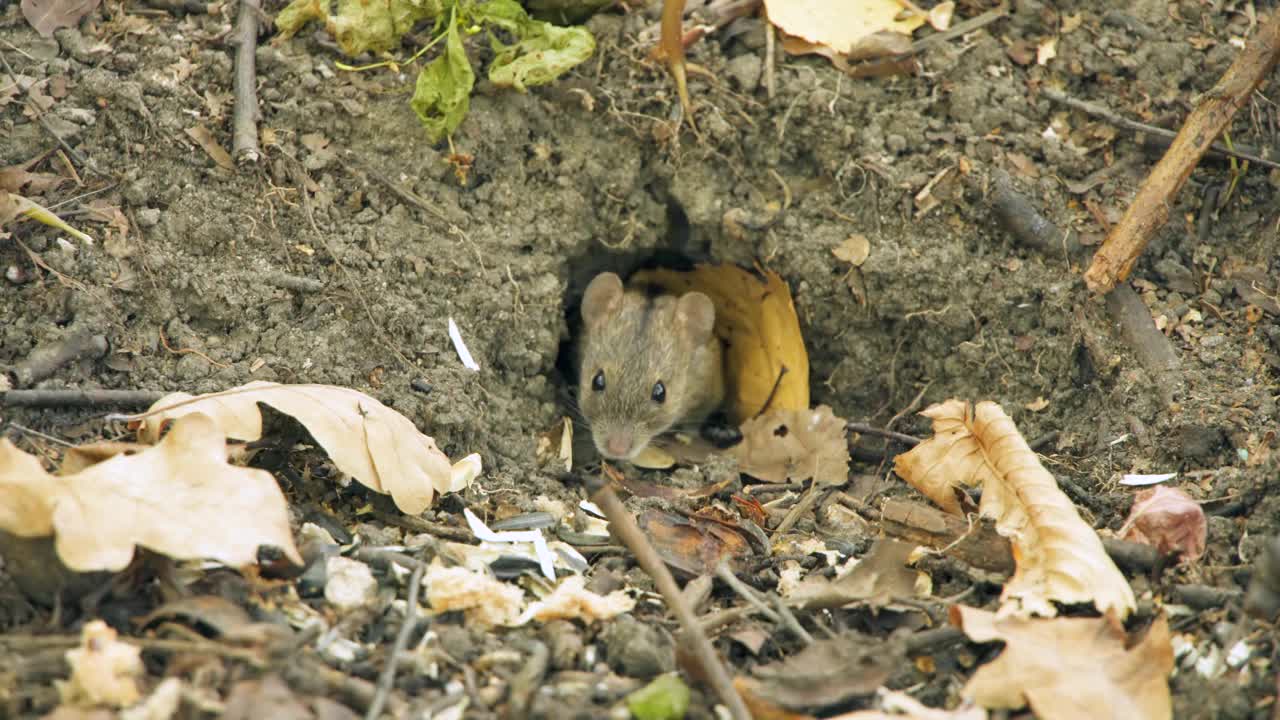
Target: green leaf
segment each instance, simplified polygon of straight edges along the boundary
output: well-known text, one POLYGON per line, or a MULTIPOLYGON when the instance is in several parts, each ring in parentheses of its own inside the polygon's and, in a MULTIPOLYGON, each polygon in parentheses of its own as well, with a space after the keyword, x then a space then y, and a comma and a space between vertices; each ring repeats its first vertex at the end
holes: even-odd
POLYGON ((690 702, 690 691, 676 673, 668 673, 655 678, 651 683, 627 696, 625 700, 628 708, 636 720, 679 720, 685 717, 690 702))
POLYGON ((594 37, 583 27, 559 27, 546 22, 531 19, 520 5, 512 0, 492 0, 474 7, 474 19, 503 28, 518 38, 517 43, 506 45, 492 38, 495 55, 489 70, 489 79, 497 86, 514 88, 523 92, 529 86, 547 84, 591 56, 595 48, 594 37))
POLYGON ((433 143, 453 133, 468 111, 470 93, 474 84, 475 76, 465 52, 457 26, 457 17, 451 17, 448 24, 446 44, 443 53, 424 68, 418 76, 415 91, 410 104, 419 117, 433 143))

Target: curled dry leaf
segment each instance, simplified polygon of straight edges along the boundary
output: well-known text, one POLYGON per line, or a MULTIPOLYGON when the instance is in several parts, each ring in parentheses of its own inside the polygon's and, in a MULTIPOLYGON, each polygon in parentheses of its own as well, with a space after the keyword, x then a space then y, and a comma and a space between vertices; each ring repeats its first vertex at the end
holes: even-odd
POLYGON ((850 459, 844 419, 836 417, 828 406, 822 405, 815 409, 791 410, 775 409, 745 422, 742 426, 743 440, 729 452, 738 459, 740 470, 766 482, 802 481, 811 478, 820 483, 838 485, 847 481, 850 459))
POLYGON ((952 623, 959 625, 973 642, 1004 641, 1007 647, 996 660, 978 669, 961 693, 990 709, 1016 709, 1028 706, 1041 720, 1064 720, 1082 718, 1108 718, 1140 720, 1166 720, 1173 715, 1167 678, 1173 667, 1174 659, 1167 620, 1161 615, 1137 643, 1129 642, 1121 623, 1111 615, 1099 618, 1001 619, 996 614, 964 606, 951 607, 952 623))
POLYGON ((431 505, 435 494, 463 490, 479 472, 479 456, 468 456, 453 466, 431 438, 422 433, 406 417, 364 393, 342 387, 306 384, 290 385, 257 381, 225 391, 199 396, 176 392, 156 402, 147 412, 130 419, 143 421, 139 436, 154 443, 167 421, 196 412, 211 417, 226 437, 247 441, 259 440, 262 433, 262 416, 257 404, 263 403, 300 421, 340 470, 377 492, 390 494, 401 512, 417 515, 431 505))
POLYGON ((956 493, 960 487, 982 485, 981 515, 995 519, 997 532, 1011 539, 1018 569, 1003 590, 1004 612, 1055 615, 1051 601, 1066 603, 1093 602, 1101 612, 1114 611, 1122 620, 1136 607, 1133 591, 1105 551, 1096 533, 1082 518, 997 403, 981 402, 974 408, 964 401, 953 399, 926 409, 922 414, 934 421, 934 436, 895 459, 895 471, 909 483, 949 512, 960 514, 956 493))
POLYGON ((544 598, 530 603, 518 621, 520 625, 532 619, 543 622, 555 619, 580 619, 587 623, 609 619, 634 609, 636 602, 620 589, 603 596, 585 589, 585 578, 580 575, 571 575, 562 580, 552 592, 544 598))
POLYGON ((435 559, 423 577, 428 604, 437 612, 460 610, 464 612, 468 622, 487 627, 515 624, 520 615, 524 592, 519 587, 502 582, 483 572, 471 570, 465 567, 446 567, 435 559))
POLYGON ((691 577, 713 573, 722 562, 727 562, 731 569, 736 568, 741 559, 752 556, 751 545, 744 534, 724 523, 701 517, 686 517, 651 508, 637 517, 637 524, 645 532, 659 555, 669 566, 691 577))
POLYGON ((80 646, 66 652, 66 659, 71 668, 69 681, 57 683, 62 700, 70 705, 83 706, 105 705, 118 708, 131 705, 141 699, 136 680, 145 673, 139 647, 118 640, 116 631, 100 620, 92 620, 82 630, 80 646))
POLYGON ((131 562, 136 544, 177 559, 213 559, 235 567, 255 563, 259 545, 279 546, 294 563, 302 563, 289 530, 286 502, 270 472, 227 464, 225 439, 210 419, 200 414, 182 417, 160 444, 133 455, 118 455, 72 475, 56 476, 46 473, 37 459, 0 438, 0 529, 26 538, 55 534, 56 553, 69 568, 79 571, 120 570, 131 562))
POLYGON ((1129 515, 1119 533, 1122 538, 1154 546, 1163 553, 1179 552, 1184 560, 1193 561, 1202 556, 1205 550, 1207 535, 1207 519, 1200 504, 1182 490, 1166 486, 1157 486, 1137 493, 1129 515))
POLYGON ((926 22, 926 15, 918 13, 904 13, 904 4, 896 0, 847 0, 843 2, 831 2, 827 0, 765 0, 765 6, 768 19, 786 35, 796 36, 813 45, 826 47, 835 53, 847 55, 864 39, 877 33, 887 32, 907 36, 926 22))
POLYGON ((725 344, 726 413, 732 422, 740 423, 769 409, 804 410, 809 407, 809 363, 789 287, 775 272, 764 270, 755 273, 734 265, 703 265, 687 273, 664 269, 641 271, 632 276, 631 282, 651 283, 673 293, 700 291, 712 299, 716 312, 715 333, 725 344))

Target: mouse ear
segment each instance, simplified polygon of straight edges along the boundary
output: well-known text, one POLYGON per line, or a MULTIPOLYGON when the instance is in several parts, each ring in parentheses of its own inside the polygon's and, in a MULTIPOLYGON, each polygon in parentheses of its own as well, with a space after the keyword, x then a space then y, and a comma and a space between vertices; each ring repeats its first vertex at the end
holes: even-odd
POLYGON ((676 309, 676 318, 678 323, 685 328, 694 347, 705 344, 711 337, 715 322, 715 306, 708 296, 700 292, 693 291, 686 293, 679 299, 676 309))
POLYGON ((587 325, 594 325, 602 319, 613 313, 620 307, 623 294, 623 283, 617 274, 606 272, 598 275, 591 280, 584 294, 581 305, 581 314, 587 325))

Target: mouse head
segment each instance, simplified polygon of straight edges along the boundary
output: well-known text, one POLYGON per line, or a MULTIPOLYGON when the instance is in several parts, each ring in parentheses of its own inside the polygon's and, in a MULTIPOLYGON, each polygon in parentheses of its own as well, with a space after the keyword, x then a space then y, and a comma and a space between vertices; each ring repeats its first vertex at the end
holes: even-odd
POLYGON ((580 307, 584 323, 581 345, 578 394, 579 406, 590 425, 597 449, 608 459, 632 459, 656 436, 673 428, 689 414, 695 384, 705 382, 694 369, 694 355, 711 340, 716 314, 711 300, 701 292, 690 292, 678 297, 639 289, 626 290, 617 274, 604 273, 591 280, 580 307))

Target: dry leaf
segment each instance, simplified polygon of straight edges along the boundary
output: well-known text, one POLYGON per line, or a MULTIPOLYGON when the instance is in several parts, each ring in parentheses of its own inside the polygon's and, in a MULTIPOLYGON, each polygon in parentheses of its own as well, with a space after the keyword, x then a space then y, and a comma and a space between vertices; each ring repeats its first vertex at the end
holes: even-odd
POLYGON ((1181 489, 1164 486, 1157 486, 1137 493, 1129 515, 1118 534, 1124 539, 1155 546, 1162 553, 1179 552, 1185 561, 1194 561, 1202 556, 1206 548, 1207 522, 1202 506, 1181 489))
POLYGON ((160 444, 134 455, 120 455, 91 466, 74 475, 56 476, 46 473, 36 458, 0 438, 0 528, 26 538, 55 534, 58 555, 68 567, 76 571, 121 570, 131 561, 136 544, 177 559, 213 559, 234 567, 253 564, 260 545, 279 546, 294 563, 302 563, 289 530, 286 501, 269 471, 227 465, 225 440, 211 420, 201 414, 181 418, 160 444))
POLYGON ((1093 602, 1101 612, 1114 611, 1122 620, 1136 607, 1133 591, 1105 551, 1095 531, 1080 518, 1076 510, 998 404, 981 401, 974 410, 964 401, 953 399, 926 409, 922 414, 934 421, 934 436, 895 459, 895 471, 914 487, 954 515, 961 513, 955 492, 965 486, 982 485, 981 515, 995 519, 998 532, 1012 540, 1017 566, 1016 573, 1004 587, 1002 613, 1019 612, 1052 616, 1057 612, 1050 601, 1066 603, 1093 602))
POLYGON ((140 655, 141 648, 118 640, 116 631, 100 620, 94 620, 83 626, 80 647, 65 652, 65 656, 72 673, 66 682, 58 682, 58 691, 65 703, 81 706, 105 705, 118 708, 131 705, 141 698, 136 682, 145 671, 140 655))
POLYGON ((949 29, 955 8, 955 3, 950 0, 947 0, 929 9, 927 18, 929 23, 934 30, 941 32, 949 29))
POLYGON ((881 710, 862 710, 830 717, 826 720, 988 720, 988 714, 986 710, 967 701, 957 708, 950 710, 928 707, 904 692, 878 689, 876 704, 881 710))
POLYGON ((831 2, 827 0, 765 0, 765 6, 768 19, 786 34, 796 36, 812 44, 828 46, 836 52, 847 55, 862 38, 878 32, 888 31, 908 36, 926 21, 926 15, 911 13, 900 19, 904 12, 903 4, 895 0, 847 0, 843 2, 831 2))
POLYGON ((98 6, 100 0, 21 0, 20 7, 24 16, 32 27, 43 37, 51 37, 58 28, 71 27, 75 25, 98 6))
POLYGON ((687 517, 654 509, 643 512, 637 519, 637 523, 647 536, 657 552, 667 565, 692 577, 713 574, 721 563, 727 563, 731 569, 736 568, 740 560, 753 554, 750 544, 744 534, 724 523, 701 517, 687 517))
POLYGON ((484 573, 471 570, 465 567, 444 567, 438 559, 432 562, 423 579, 426 589, 427 601, 436 612, 459 610, 464 611, 467 621, 485 627, 511 625, 516 623, 521 611, 523 592, 519 587, 502 582, 484 573))
POLYGON ((795 654, 781 661, 753 668, 752 672, 760 681, 748 684, 754 694, 770 702, 792 710, 824 708, 844 703, 856 697, 870 695, 887 680, 892 672, 905 659, 903 649, 896 642, 875 640, 850 631, 842 635, 817 641, 795 654))
POLYGON ((742 424, 743 440, 728 452, 738 459, 739 470, 767 482, 797 482, 812 478, 823 484, 841 484, 847 481, 850 458, 845 430, 846 421, 834 415, 828 406, 824 405, 812 410, 773 410, 742 424))
POLYGON ((235 165, 230 155, 218 142, 213 136, 210 130, 202 125, 186 129, 186 134, 194 140, 218 166, 228 170, 235 170, 235 165))
POLYGON ((849 263, 855 267, 859 267, 868 259, 871 248, 869 240, 863 234, 852 234, 838 246, 832 250, 832 254, 841 261, 849 263))
POLYGON ((333 460, 338 469, 379 493, 389 493, 401 511, 416 515, 429 507, 436 493, 455 492, 468 486, 479 470, 479 456, 469 456, 452 466, 430 437, 419 432, 412 421, 368 395, 342 387, 303 384, 291 385, 257 381, 227 391, 200 396, 176 393, 159 400, 147 412, 129 419, 144 420, 139 436, 154 442, 167 420, 196 412, 212 417, 226 437, 252 442, 262 437, 262 416, 256 404, 263 403, 299 421, 333 460))
POLYGON ((1028 403, 1024 406, 1028 411, 1035 412, 1040 412, 1049 407, 1050 403, 1049 401, 1041 396, 1034 401, 1028 403))
POLYGON ((270 718, 274 720, 312 720, 315 716, 276 673, 272 673, 260 678, 239 681, 233 685, 226 701, 225 711, 221 716, 222 720, 253 720, 261 718, 270 718))
POLYGON ((712 299, 716 312, 715 332, 725 343, 726 414, 731 422, 739 423, 769 409, 803 410, 809 408, 809 362, 789 288, 777 273, 767 270, 757 274, 734 265, 697 265, 693 271, 652 270, 637 272, 629 282, 650 282, 672 293, 682 294, 691 290, 703 292, 712 299))
POLYGON ((1007 647, 996 660, 978 669, 961 692, 989 709, 1017 709, 1028 705, 1040 720, 1076 720, 1080 718, 1127 720, 1165 720, 1173 716, 1167 679, 1174 661, 1167 620, 1161 615, 1140 640, 1129 648, 1123 627, 1114 617, 1038 619, 998 618, 996 614, 964 606, 952 606, 952 619, 974 642, 1004 641, 1007 647))
POLYGON ((29 161, 6 167, 0 169, 0 189, 12 193, 21 193, 24 189, 33 195, 40 195, 69 180, 57 174, 32 172, 28 169, 42 158, 38 156, 29 161))
POLYGON ((787 598, 789 602, 807 609, 833 608, 864 601, 877 606, 888 605, 895 596, 907 598, 929 596, 931 581, 928 576, 906 566, 916 545, 891 539, 878 539, 867 554, 851 568, 832 581, 814 573, 803 580, 787 598))
POLYGON ((1042 66, 1046 64, 1057 56, 1056 50, 1057 37, 1050 37, 1041 42, 1037 47, 1036 60, 1037 64, 1042 66))
POLYGON ((587 623, 611 618, 634 609, 635 601, 622 590, 616 590, 604 596, 585 589, 585 578, 579 574, 566 577, 548 596, 529 604, 516 624, 522 624, 532 619, 543 622, 555 619, 580 619, 587 623))

